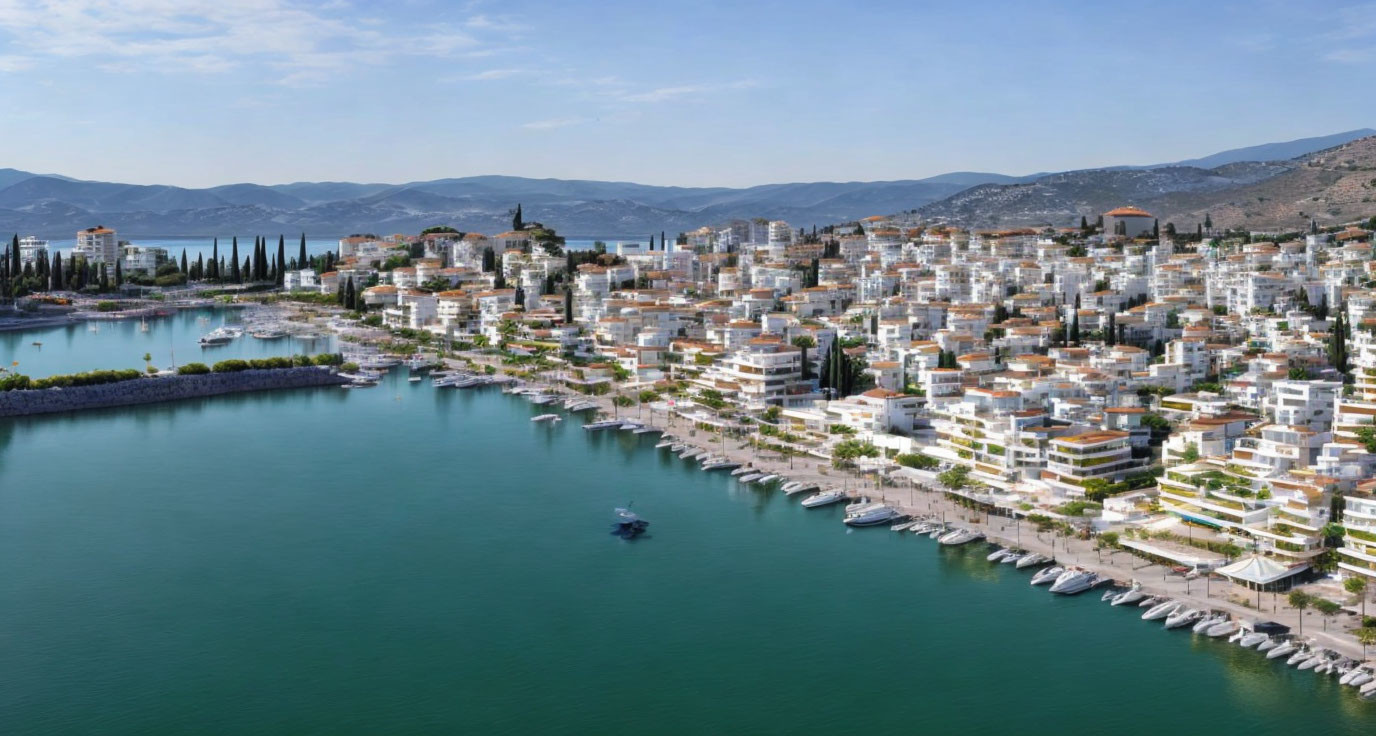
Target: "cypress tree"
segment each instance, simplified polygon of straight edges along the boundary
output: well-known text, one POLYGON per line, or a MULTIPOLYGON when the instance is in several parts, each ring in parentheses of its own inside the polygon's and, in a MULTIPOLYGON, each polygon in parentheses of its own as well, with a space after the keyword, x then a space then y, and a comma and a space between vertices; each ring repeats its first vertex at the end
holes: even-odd
POLYGON ((303 269, 307 268, 309 263, 307 255, 306 242, 306 237, 303 231, 300 238, 298 262, 298 268, 303 269))
POLYGON ((49 286, 49 290, 55 291, 63 288, 61 254, 58 252, 53 255, 51 266, 49 286))
POLYGON ((525 306, 525 297, 524 288, 517 285, 514 296, 514 305, 521 310, 524 310, 525 306))
POLYGON ((230 280, 236 283, 242 282, 238 257, 237 236, 234 236, 232 242, 232 248, 230 260, 230 280))
POLYGON ((17 233, 13 237, 10 252, 11 261, 10 268, 11 275, 17 275, 21 270, 21 262, 20 251, 17 233))
POLYGON ((274 262, 275 282, 279 287, 284 285, 284 277, 283 266, 285 262, 285 252, 284 237, 279 233, 279 238, 278 251, 274 262))
POLYGON ((350 277, 347 284, 345 296, 346 308, 357 311, 357 296, 352 276, 350 277))
POLYGON ((247 277, 250 272, 250 258, 246 256, 244 259, 242 268, 240 271, 241 277, 247 277))
POLYGON ((123 282, 122 267, 120 262, 116 260, 114 271, 114 285, 117 289, 123 282))
POLYGON ((108 291, 110 287, 108 271, 105 263, 101 263, 99 271, 99 287, 102 292, 108 291))
POLYGON ((574 323, 573 314, 573 293, 571 287, 566 287, 564 295, 564 320, 566 325, 571 325, 574 323))
POLYGON ((213 239, 212 253, 212 257, 210 261, 211 267, 209 275, 211 279, 219 279, 219 269, 218 238, 213 239))

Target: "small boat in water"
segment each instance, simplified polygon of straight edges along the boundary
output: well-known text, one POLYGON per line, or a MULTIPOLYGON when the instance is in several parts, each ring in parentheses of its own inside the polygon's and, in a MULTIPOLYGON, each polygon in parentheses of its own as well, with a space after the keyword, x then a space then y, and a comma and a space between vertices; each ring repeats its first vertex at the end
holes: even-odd
POLYGON ((808 508, 816 508, 830 505, 844 501, 847 497, 845 492, 841 490, 831 490, 817 493, 805 499, 801 503, 802 506, 808 508))
POLYGON ((1238 622, 1228 619, 1221 622, 1217 622, 1205 631, 1205 635, 1213 638, 1217 638, 1230 635, 1240 630, 1238 622))
POLYGON ((643 534, 647 529, 650 523, 641 519, 627 508, 616 508, 617 519, 613 526, 612 534, 625 539, 633 539, 643 534))
POLYGON ((1140 584, 1134 584, 1131 588, 1116 595, 1111 599, 1111 606, 1130 605, 1136 603, 1145 597, 1145 593, 1142 590, 1140 584))
POLYGON ((556 423, 562 421, 562 417, 558 414, 550 413, 536 416, 531 418, 530 422, 552 422, 556 423))
POLYGON ((1049 590, 1052 593, 1066 595, 1074 595, 1088 590, 1096 585, 1100 580, 1099 576, 1092 572, 1087 570, 1071 568, 1058 577, 1049 590))
POLYGON ((1042 569, 1034 574, 1030 581, 1030 585, 1037 586, 1044 585, 1053 583, 1064 571, 1063 567, 1058 565, 1042 569))
POLYGON ((746 475, 740 476, 736 479, 743 484, 750 484, 763 477, 764 477, 764 474, 758 473, 752 473, 746 475))
POLYGON ((1050 562, 1051 558, 1041 554, 1036 553, 1032 553, 1018 560, 1015 566, 1018 570, 1050 562))
POLYGON ((817 490, 818 486, 816 484, 804 482, 797 482, 784 485, 784 491, 786 495, 792 495, 817 490))
POLYGON ((1300 647, 1292 641, 1285 641, 1270 649, 1267 653, 1267 659, 1274 659, 1289 656, 1300 647))
POLYGON ((1177 612, 1183 605, 1172 600, 1165 600, 1149 608, 1142 614, 1141 618, 1148 621, 1168 618, 1177 612))
POLYGON ((411 376, 407 378, 409 383, 419 383, 423 381, 423 376, 411 376))
POLYGON ((883 504, 873 504, 852 514, 848 514, 842 522, 848 526, 858 527, 875 526, 889 523, 902 517, 901 513, 895 509, 883 504))
POLYGON ((1172 629, 1194 624, 1202 616, 1201 612, 1195 609, 1188 609, 1180 610, 1178 609, 1166 617, 1164 625, 1166 629, 1172 629))
POLYGON ((942 545, 953 546, 962 545, 985 537, 982 532, 966 529, 956 529, 938 537, 938 543, 942 545))
POLYGON ((1001 562, 1005 555, 1009 554, 1011 550, 1000 548, 986 556, 986 559, 991 562, 1001 562))
POLYGON ((1220 614, 1204 615, 1192 625, 1192 633, 1204 633, 1210 628, 1226 619, 1226 616, 1220 614))
POLYGON ((582 425, 585 430, 592 431, 606 429, 617 426, 618 426, 622 423, 618 420, 605 420, 601 421, 596 421, 582 425))

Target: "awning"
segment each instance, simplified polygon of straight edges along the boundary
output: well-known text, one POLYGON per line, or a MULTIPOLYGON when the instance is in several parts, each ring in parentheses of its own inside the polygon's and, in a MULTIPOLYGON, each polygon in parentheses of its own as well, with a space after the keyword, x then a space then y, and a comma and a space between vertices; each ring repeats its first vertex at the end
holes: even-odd
POLYGON ((1272 559, 1254 555, 1217 569, 1216 572, 1229 578, 1259 585, 1266 585, 1308 570, 1310 565, 1302 563, 1291 566, 1284 565, 1272 559))

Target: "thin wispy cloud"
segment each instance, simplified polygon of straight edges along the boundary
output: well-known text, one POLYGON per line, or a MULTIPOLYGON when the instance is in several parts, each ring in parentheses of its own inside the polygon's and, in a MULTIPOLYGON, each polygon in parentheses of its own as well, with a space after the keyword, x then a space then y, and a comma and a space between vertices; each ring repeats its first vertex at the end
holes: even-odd
POLYGON ((715 84, 694 84, 662 87, 636 93, 621 94, 619 98, 623 102, 644 103, 652 103, 673 101, 688 98, 701 98, 722 92, 746 89, 756 86, 754 80, 740 80, 734 82, 715 84))
POLYGON ((466 81, 478 81, 501 80, 528 73, 528 70, 511 68, 506 69, 491 69, 460 77, 466 81))
POLYGON ((565 117, 528 122, 521 125, 521 128, 528 130, 549 130, 567 127, 588 122, 589 118, 575 117, 565 117))
POLYGON ((445 58, 485 50, 510 41, 518 26, 512 22, 497 23, 481 15, 459 23, 429 25, 420 30, 408 25, 389 25, 376 18, 350 19, 328 4, 309 4, 284 0, 248 0, 240 3, 217 0, 65 0, 56 3, 37 0, 0 0, 0 30, 9 33, 10 67, 18 67, 17 59, 100 59, 99 68, 112 72, 139 71, 215 74, 257 64, 276 74, 282 84, 297 85, 320 82, 359 66, 384 64, 406 57, 445 58))
POLYGON ((31 69, 34 65, 34 60, 28 57, 16 55, 0 55, 0 73, 9 72, 16 72, 31 69))

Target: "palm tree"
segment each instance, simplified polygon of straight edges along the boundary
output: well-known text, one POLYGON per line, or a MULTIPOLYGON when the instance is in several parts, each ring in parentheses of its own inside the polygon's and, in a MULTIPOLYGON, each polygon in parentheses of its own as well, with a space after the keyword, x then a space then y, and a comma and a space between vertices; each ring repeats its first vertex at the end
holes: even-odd
POLYGON ((151 358, 151 353, 146 352, 143 356, 146 366, 146 372, 152 373, 151 358))
POLYGON ((1299 624, 1298 629, 1301 636, 1303 635, 1303 628, 1304 612, 1313 602, 1313 597, 1303 591, 1297 590, 1291 590, 1287 597, 1288 604, 1299 612, 1299 624))
POLYGON ((1366 648, 1369 646, 1376 646, 1376 627, 1362 627, 1354 630, 1354 635, 1363 648, 1363 659, 1366 659, 1366 648))
POLYGON ((1364 577, 1357 576, 1353 576, 1344 581, 1344 587, 1347 592, 1352 593, 1360 599, 1362 620, 1365 621, 1366 617, 1366 596, 1367 582, 1364 577))
POLYGON ((1326 632, 1327 622, 1334 616, 1341 612, 1342 608, 1341 604, 1324 598, 1316 598, 1312 603, 1323 618, 1323 627, 1326 632))

